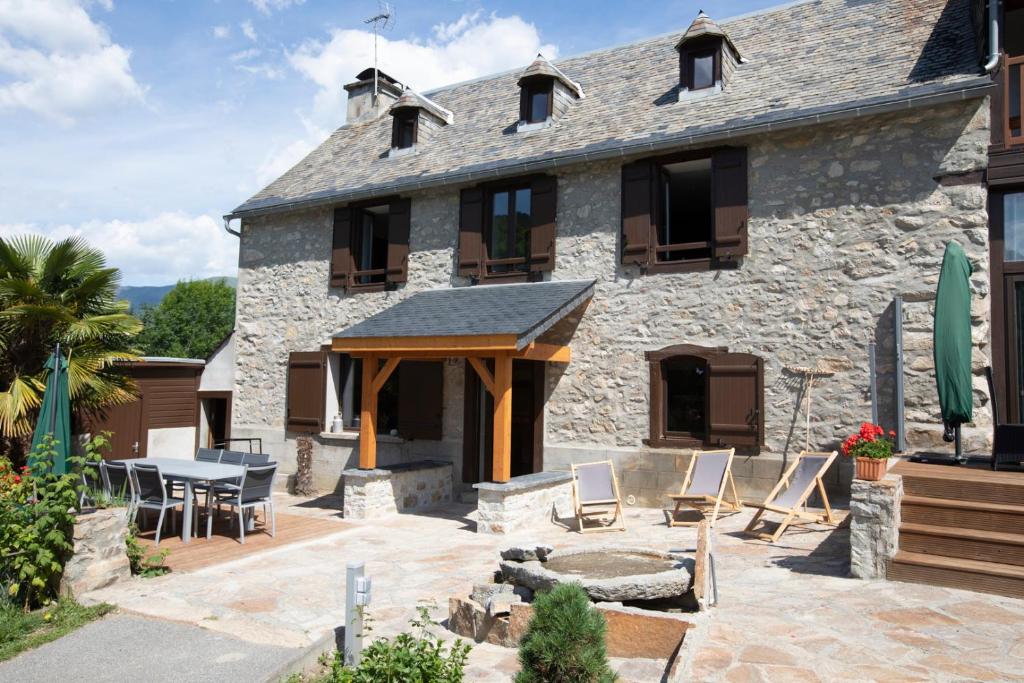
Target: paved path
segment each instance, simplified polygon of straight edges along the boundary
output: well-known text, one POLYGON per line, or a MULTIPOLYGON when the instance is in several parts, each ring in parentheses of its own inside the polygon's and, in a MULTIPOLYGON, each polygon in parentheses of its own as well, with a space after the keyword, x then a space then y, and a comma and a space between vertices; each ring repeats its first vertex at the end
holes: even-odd
POLYGON ((0 665, 0 680, 21 683, 51 683, 56 680, 98 683, 122 683, 126 681, 153 683, 250 683, 261 679, 256 672, 275 672, 297 655, 296 650, 256 644, 192 626, 122 614, 116 614, 89 624, 63 638, 22 654, 0 665))
MULTIPOLYGON (((751 514, 750 510, 720 519, 716 536, 721 605, 697 621, 684 644, 684 680, 710 681, 959 680, 1021 680, 1024 669, 1024 601, 959 590, 897 583, 857 581, 848 577, 848 530, 823 527, 792 528, 775 547, 739 536, 751 514)), ((426 600, 438 622, 447 617, 447 597, 466 592, 496 569, 498 550, 517 540, 541 540, 562 547, 615 543, 678 550, 694 549, 696 533, 692 528, 667 528, 659 510, 629 508, 626 513, 627 532, 581 535, 555 525, 510 537, 476 535, 472 506, 452 506, 445 514, 397 516, 382 520, 354 521, 335 535, 195 572, 126 583, 90 595, 135 612, 197 625, 211 631, 258 644, 303 648, 343 624, 345 563, 362 558, 373 581, 373 636, 390 635, 406 629, 418 603, 426 600)), ((517 668, 514 651, 481 643, 472 650, 466 681, 509 681, 517 668)), ((336 514, 307 505, 305 514, 336 514)), ((622 681, 652 679, 625 675, 622 681)))

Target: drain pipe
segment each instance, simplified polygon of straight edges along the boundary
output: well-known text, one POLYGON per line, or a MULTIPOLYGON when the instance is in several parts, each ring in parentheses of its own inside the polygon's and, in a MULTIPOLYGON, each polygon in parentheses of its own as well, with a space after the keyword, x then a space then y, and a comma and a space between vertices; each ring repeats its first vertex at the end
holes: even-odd
POLYGON ((989 35, 989 59, 984 65, 985 72, 991 74, 995 70, 998 65, 1000 60, 999 39, 999 0, 988 0, 988 7, 987 11, 988 15, 989 35))
POLYGON ((226 232, 236 237, 240 238, 241 236, 240 230, 239 232, 230 228, 231 216, 224 216, 224 228, 226 232))

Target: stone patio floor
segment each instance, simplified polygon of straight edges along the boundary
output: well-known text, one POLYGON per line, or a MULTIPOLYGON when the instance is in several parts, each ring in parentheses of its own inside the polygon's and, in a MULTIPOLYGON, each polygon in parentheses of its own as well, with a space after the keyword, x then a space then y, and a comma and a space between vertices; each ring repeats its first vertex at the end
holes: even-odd
MULTIPOLYGON (((720 605, 708 613, 693 616, 697 627, 689 632, 675 680, 723 681, 1020 680, 1024 669, 1024 601, 953 589, 848 578, 848 531, 843 527, 792 527, 775 547, 739 535, 752 513, 748 511, 721 518, 715 533, 720 605)), ((626 511, 627 532, 581 535, 557 524, 504 537, 474 534, 474 506, 457 505, 433 515, 400 515, 383 520, 345 521, 338 533, 191 572, 129 582, 92 593, 87 598, 111 602, 130 612, 197 625, 256 643, 297 648, 309 647, 343 624, 345 563, 361 558, 373 583, 371 636, 392 635, 405 629, 418 604, 427 602, 439 623, 447 617, 447 597, 465 592, 496 570, 497 550, 516 541, 546 541, 560 548, 612 543, 643 544, 662 550, 694 550, 697 532, 690 528, 667 528, 660 510, 632 508, 626 511)), ((517 668, 515 651, 481 643, 472 649, 466 681, 509 681, 517 668)), ((337 500, 332 497, 311 501, 282 496, 279 510, 337 519, 337 500)), ((645 661, 615 661, 623 681, 660 680, 662 670, 645 661)))

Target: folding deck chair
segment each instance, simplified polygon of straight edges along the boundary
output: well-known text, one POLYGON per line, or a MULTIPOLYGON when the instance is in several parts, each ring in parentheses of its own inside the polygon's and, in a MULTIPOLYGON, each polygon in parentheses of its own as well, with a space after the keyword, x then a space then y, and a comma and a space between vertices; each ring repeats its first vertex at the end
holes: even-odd
POLYGON ((736 492, 735 484, 731 472, 731 465, 735 452, 734 448, 722 450, 694 451, 679 494, 670 496, 675 504, 668 521, 669 526, 696 526, 700 521, 682 521, 677 518, 684 506, 705 514, 708 509, 713 510, 708 524, 713 527, 723 504, 733 511, 740 511, 742 504, 736 492), (732 502, 723 501, 727 484, 730 490, 732 502))
POLYGON ((573 504, 580 532, 585 533, 589 531, 625 531, 624 520, 622 514, 621 498, 611 459, 597 462, 571 465, 573 481, 573 504), (600 522, 600 526, 584 527, 587 520, 600 522))
POLYGON ((774 543, 794 521, 799 520, 827 524, 835 524, 823 481, 823 476, 837 456, 837 451, 819 452, 802 451, 769 494, 763 504, 749 506, 759 508, 745 530, 745 533, 774 543), (773 534, 754 530, 764 513, 768 511, 786 515, 773 534), (820 515, 806 511, 808 498, 816 487, 821 497, 824 510, 820 515))

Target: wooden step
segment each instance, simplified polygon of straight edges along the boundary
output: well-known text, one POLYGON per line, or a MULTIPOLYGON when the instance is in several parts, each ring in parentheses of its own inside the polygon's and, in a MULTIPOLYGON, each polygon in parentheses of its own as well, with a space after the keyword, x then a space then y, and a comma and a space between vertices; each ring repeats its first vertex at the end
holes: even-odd
POLYGON ((922 524, 902 523, 899 530, 899 549, 910 552, 1009 565, 1024 566, 1024 535, 984 530, 964 529, 922 524))
POLYGON ((1019 598, 1024 598, 1024 568, 1017 566, 937 556, 900 550, 889 563, 887 577, 892 580, 944 586, 1019 598))
POLYGON ((1024 533, 1024 505, 1011 505, 972 501, 955 500, 909 495, 904 495, 901 505, 901 518, 903 522, 908 523, 992 531, 1005 531, 1009 529, 1019 529, 1024 533))
POLYGON ((971 501, 1004 505, 1024 505, 1024 473, 1014 472, 995 472, 987 470, 908 462, 904 461, 894 466, 891 472, 902 476, 905 495, 965 501, 971 501))

